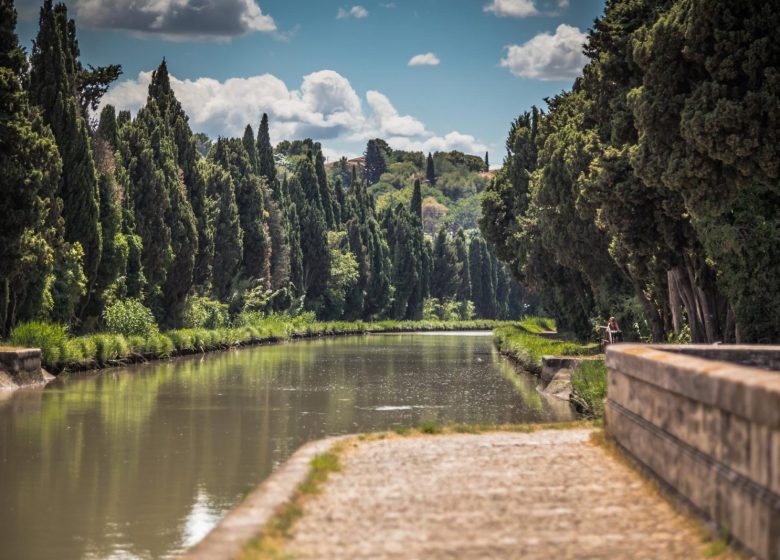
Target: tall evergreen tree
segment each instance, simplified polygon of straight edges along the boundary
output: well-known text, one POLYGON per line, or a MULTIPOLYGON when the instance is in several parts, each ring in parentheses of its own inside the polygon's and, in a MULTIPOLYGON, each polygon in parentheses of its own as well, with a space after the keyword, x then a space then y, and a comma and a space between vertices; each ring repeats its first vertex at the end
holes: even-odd
POLYGON ((0 167, 3 171, 3 179, 0 183, 0 214, 4 217, 0 221, 0 337, 7 336, 18 320, 25 320, 44 314, 46 301, 50 299, 49 287, 53 266, 54 251, 61 235, 59 204, 56 193, 61 164, 55 141, 50 131, 30 108, 27 97, 22 87, 26 63, 23 50, 19 46, 15 30, 16 14, 12 0, 0 0, 0 167))
POLYGON ((161 323, 166 326, 177 327, 181 325, 187 296, 192 288, 198 244, 197 220, 191 205, 188 190, 205 190, 205 181, 199 173, 197 150, 185 115, 172 90, 166 63, 164 59, 151 78, 147 106, 152 105, 155 110, 149 113, 150 118, 144 122, 146 126, 158 126, 159 130, 147 129, 152 139, 152 145, 156 152, 158 168, 165 176, 169 202, 164 218, 170 229, 172 261, 163 286, 161 323))
POLYGON ((387 167, 385 157, 382 148, 377 139, 368 140, 366 151, 364 155, 365 159, 364 168, 364 178, 369 186, 379 181, 382 174, 385 173, 387 167))
POLYGON ((288 223, 287 233, 288 237, 288 244, 290 251, 290 282, 294 288, 297 296, 305 294, 304 278, 303 253, 301 242, 301 236, 302 232, 300 219, 299 219, 296 205, 292 202, 287 209, 288 223))
MULTIPOLYGON (((231 284, 234 278, 238 273, 241 265, 243 250, 243 236, 233 181, 229 173, 220 165, 213 164, 208 166, 207 178, 207 191, 210 197, 217 201, 218 207, 214 235, 214 255, 213 288, 214 293, 217 298, 224 301, 230 296, 231 284)), ((220 143, 225 144, 221 138, 218 142, 218 151, 220 143)))
POLYGON ((335 229, 339 221, 336 216, 341 214, 338 205, 328 181, 324 163, 324 157, 318 143, 315 159, 315 169, 325 218, 328 229, 335 229))
POLYGON ((436 181, 436 176, 433 157, 431 153, 429 152, 426 163, 426 177, 427 181, 431 186, 435 185, 436 181))
POLYGON ((255 175, 260 175, 258 152, 255 141, 254 132, 250 124, 247 124, 242 140, 243 145, 248 157, 252 171, 255 175))
POLYGON ((290 280, 290 248, 284 222, 284 217, 280 209, 275 200, 266 191, 265 202, 265 207, 268 214, 268 230, 271 244, 270 273, 271 288, 275 290, 287 287, 290 280))
POLYGON ((420 180, 419 179, 415 179, 413 187, 413 191, 410 205, 410 209, 413 216, 417 217, 422 224, 422 200, 420 180))
MULTIPOLYGON (((182 274, 176 281, 185 281, 181 286, 183 293, 170 294, 179 304, 194 282, 202 286, 208 284, 208 267, 213 239, 208 238, 212 231, 208 223, 205 179, 198 164, 200 157, 195 139, 188 122, 188 118, 172 89, 165 58, 153 74, 149 89, 149 98, 155 100, 159 110, 161 118, 166 124, 173 141, 175 149, 175 163, 182 173, 182 179, 185 189, 183 193, 175 193, 175 206, 179 209, 175 220, 185 218, 187 223, 182 224, 180 234, 175 236, 174 243, 178 239, 187 246, 182 248, 191 253, 183 257, 176 253, 176 261, 173 266, 182 274), (193 245, 190 235, 193 228, 198 232, 193 245), (193 260, 192 273, 188 273, 191 257, 193 260), (194 224, 189 223, 189 214, 194 216, 194 224), (186 280, 191 274, 192 280, 186 280)), ((170 286, 168 291, 179 292, 178 287, 170 286)), ((175 229, 176 222, 168 222, 175 229)))
POLYGON ((430 292, 431 296, 440 300, 454 298, 457 294, 459 282, 458 265, 456 255, 447 233, 446 229, 443 225, 439 230, 434 241, 433 249, 432 270, 430 292))
POLYGON ((277 179, 273 149, 270 139, 268 116, 265 112, 262 117, 258 131, 257 144, 256 142, 257 152, 258 168, 259 174, 265 178, 268 186, 275 191, 277 179))
POLYGON ((458 279, 457 284, 456 296, 459 301, 467 301, 472 299, 471 288, 471 281, 468 246, 464 231, 461 227, 456 234, 454 241, 454 249, 457 266, 458 279))
POLYGON ((319 208, 312 202, 307 202, 303 207, 301 218, 300 231, 303 271, 303 286, 306 297, 306 302, 309 309, 315 309, 319 304, 319 299, 325 291, 330 275, 330 264, 327 237, 327 230, 323 214, 319 208))
POLYGON ((490 170, 489 163, 489 155, 487 151, 485 153, 484 164, 485 162, 485 171, 489 171, 490 170))
POLYGON ((57 196, 62 199, 66 242, 80 244, 84 254, 83 269, 87 277, 89 292, 96 278, 101 255, 101 228, 99 220, 99 190, 96 169, 91 149, 89 129, 80 109, 77 94, 77 61, 73 56, 78 53, 73 20, 68 20, 65 4, 58 4, 55 8, 50 0, 45 0, 40 12, 39 31, 34 43, 31 59, 30 80, 30 98, 32 103, 40 107, 44 121, 52 129, 62 160, 62 169, 57 196))
POLYGON ((390 243, 390 253, 392 257, 392 281, 394 288, 394 298, 392 315, 396 320, 415 319, 421 310, 422 304, 421 273, 421 247, 418 240, 416 220, 412 217, 410 212, 405 205, 399 204, 393 209, 389 208, 385 211, 383 219, 383 227, 386 237, 390 243))
POLYGON ((249 157, 242 141, 219 139, 213 153, 214 160, 230 173, 235 187, 235 195, 240 215, 243 234, 243 248, 242 267, 245 274, 250 278, 261 280, 266 287, 270 287, 270 271, 271 245, 264 216, 265 211, 263 197, 264 185, 262 179, 254 174, 249 157))

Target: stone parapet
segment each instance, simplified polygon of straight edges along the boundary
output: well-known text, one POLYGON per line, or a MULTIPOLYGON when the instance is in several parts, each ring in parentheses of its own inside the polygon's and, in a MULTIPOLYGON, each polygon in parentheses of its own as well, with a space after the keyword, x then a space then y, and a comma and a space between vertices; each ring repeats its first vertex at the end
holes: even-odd
POLYGON ((780 560, 780 370, 780 347, 730 346, 655 346, 626 344, 608 346, 606 358, 608 373, 608 399, 605 411, 607 432, 651 473, 762 559, 780 560))

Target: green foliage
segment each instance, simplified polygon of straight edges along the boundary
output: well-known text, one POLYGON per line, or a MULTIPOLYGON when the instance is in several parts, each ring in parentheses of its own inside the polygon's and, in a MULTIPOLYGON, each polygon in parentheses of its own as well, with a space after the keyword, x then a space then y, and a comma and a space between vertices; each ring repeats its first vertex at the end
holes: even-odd
POLYGON ((324 294, 324 305, 320 316, 327 319, 337 319, 343 317, 347 295, 356 287, 359 279, 358 263, 354 255, 349 249, 349 243, 346 237, 346 232, 328 232, 328 241, 330 260, 330 273, 327 288, 324 294))
POLYGON ((229 325, 230 321, 227 304, 205 297, 191 296, 187 301, 183 324, 185 328, 192 329, 198 328, 203 329, 216 329, 223 328, 229 325))
POLYGON ((458 301, 450 299, 442 301, 436 298, 428 298, 424 300, 423 311, 423 320, 436 320, 448 322, 455 321, 464 321, 471 320, 476 316, 475 305, 470 301, 458 301))
POLYGON ((61 350, 67 339, 68 335, 66 326, 59 324, 47 323, 35 321, 21 323, 14 328, 10 336, 10 343, 14 346, 32 348, 40 348, 42 352, 42 359, 44 363, 49 364, 57 363, 60 358, 61 350))
POLYGON ((129 298, 122 300, 118 300, 106 308, 103 314, 103 318, 105 326, 108 332, 112 333, 121 334, 127 337, 138 336, 143 337, 156 335, 158 328, 154 316, 149 308, 136 299, 129 298))

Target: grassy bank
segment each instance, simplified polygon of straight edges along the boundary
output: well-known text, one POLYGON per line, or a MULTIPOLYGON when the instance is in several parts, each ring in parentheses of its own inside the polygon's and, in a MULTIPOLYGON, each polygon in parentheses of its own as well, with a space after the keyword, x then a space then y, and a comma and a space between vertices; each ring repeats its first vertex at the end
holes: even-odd
POLYGON ((540 319, 530 318, 514 325, 505 325, 494 329, 494 339, 496 346, 500 352, 512 358, 533 373, 540 374, 542 366, 542 357, 546 355, 563 356, 589 356, 598 354, 600 349, 597 343, 588 343, 584 344, 573 340, 547 338, 534 334, 540 330, 529 329, 529 325, 536 325, 540 319))
POLYGON ((74 370, 94 369, 152 360, 258 344, 321 336, 372 333, 492 329, 508 324, 504 322, 485 320, 457 321, 418 321, 408 322, 386 321, 369 323, 361 322, 320 322, 303 320, 296 318, 270 317, 240 326, 214 329, 185 329, 162 332, 152 332, 145 336, 125 336, 121 334, 103 333, 71 337, 63 327, 44 323, 29 323, 15 330, 8 345, 41 348, 44 367, 52 373, 74 370))
MULTIPOLYGON (((542 359, 544 355, 561 356, 591 356, 600 353, 600 347, 594 343, 582 343, 572 340, 547 338, 535 334, 549 329, 541 318, 528 318, 518 324, 499 327, 494 332, 494 340, 498 350, 520 364, 525 369, 539 375, 542 370, 542 359)), ((606 370, 603 360, 589 360, 582 363, 572 374, 572 386, 573 400, 591 417, 602 418, 607 389, 606 370)))

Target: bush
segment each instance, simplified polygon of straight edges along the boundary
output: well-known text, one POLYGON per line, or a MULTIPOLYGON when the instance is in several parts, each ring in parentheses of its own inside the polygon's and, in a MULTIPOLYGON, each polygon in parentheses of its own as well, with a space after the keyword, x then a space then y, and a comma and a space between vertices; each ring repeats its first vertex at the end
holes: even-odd
POLYGON ((64 325, 34 321, 17 325, 11 333, 10 341, 12 345, 16 346, 41 349, 43 363, 50 365, 58 364, 62 358, 62 349, 66 346, 68 338, 67 329, 64 325))
POLYGON ((139 301, 133 298, 125 300, 118 300, 104 310, 103 317, 107 331, 116 334, 121 334, 127 337, 133 336, 150 337, 158 334, 159 330, 151 310, 145 306, 139 301))
POLYGON ((230 319, 228 309, 228 305, 206 297, 189 297, 187 302, 183 320, 185 328, 191 329, 202 328, 210 329, 223 328, 229 325, 230 319))

